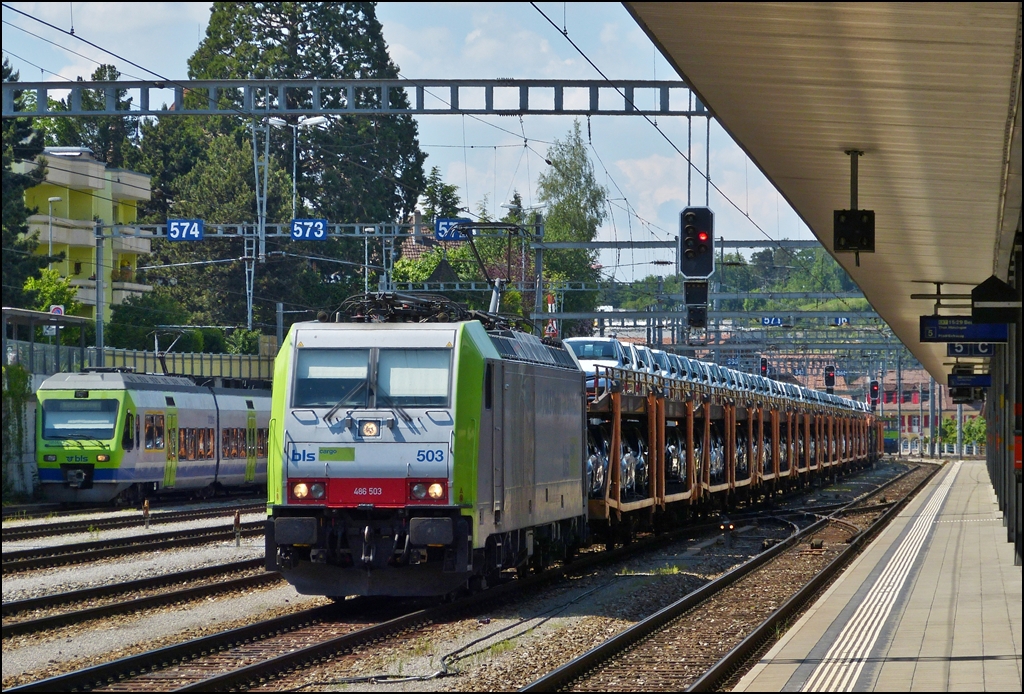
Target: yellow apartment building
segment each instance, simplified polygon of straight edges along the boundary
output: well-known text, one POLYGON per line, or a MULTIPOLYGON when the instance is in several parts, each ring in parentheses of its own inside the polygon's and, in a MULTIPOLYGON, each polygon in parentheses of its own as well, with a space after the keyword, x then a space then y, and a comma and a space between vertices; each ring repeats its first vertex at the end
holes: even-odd
MULTIPOLYGON (((41 156, 48 162, 44 182, 25 191, 26 205, 39 211, 28 219, 30 233, 38 233, 36 254, 46 255, 51 247, 54 256, 64 252, 64 260, 52 265, 77 288, 77 297, 83 306, 81 316, 96 319, 97 275, 102 281, 104 320, 110 320, 111 307, 122 303, 127 297, 151 291, 152 286, 135 281, 140 257, 150 253, 150 240, 121 233, 113 234, 112 225, 133 225, 137 218, 137 203, 151 198, 151 177, 137 172, 109 167, 94 157, 90 149, 82 147, 48 147, 41 156), (102 265, 97 273, 97 223, 103 225, 102 265)), ((24 171, 29 165, 15 163, 15 168, 24 171)))

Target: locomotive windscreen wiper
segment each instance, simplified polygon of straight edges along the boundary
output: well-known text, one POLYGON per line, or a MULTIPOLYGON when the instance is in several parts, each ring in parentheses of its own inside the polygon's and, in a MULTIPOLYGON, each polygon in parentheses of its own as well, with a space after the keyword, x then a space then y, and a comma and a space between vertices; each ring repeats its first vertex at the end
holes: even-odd
POLYGON ((364 387, 365 387, 368 381, 364 380, 359 383, 355 386, 340 399, 337 402, 324 416, 325 421, 329 421, 334 414, 364 387))
POLYGON ((377 398, 383 399, 388 406, 392 408, 407 422, 411 422, 413 418, 402 406, 397 404, 389 395, 378 388, 375 392, 377 398))

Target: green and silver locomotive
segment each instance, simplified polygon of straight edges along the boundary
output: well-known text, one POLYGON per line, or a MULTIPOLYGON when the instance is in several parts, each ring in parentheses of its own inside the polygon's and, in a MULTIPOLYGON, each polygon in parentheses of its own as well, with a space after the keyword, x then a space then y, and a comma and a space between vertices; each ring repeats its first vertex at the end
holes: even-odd
POLYGON ((478 319, 459 322, 319 322, 294 324, 275 362, 268 473, 267 568, 280 571, 301 593, 333 596, 360 595, 434 596, 485 584, 506 568, 522 569, 574 549, 585 538, 587 513, 585 489, 586 405, 583 373, 571 351, 513 330, 488 330, 478 319))

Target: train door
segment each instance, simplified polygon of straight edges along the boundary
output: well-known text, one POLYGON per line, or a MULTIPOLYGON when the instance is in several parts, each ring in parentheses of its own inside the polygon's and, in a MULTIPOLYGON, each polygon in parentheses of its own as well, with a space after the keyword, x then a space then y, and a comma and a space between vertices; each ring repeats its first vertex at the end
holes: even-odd
POLYGON ((491 362, 493 369, 491 382, 493 386, 492 408, 493 433, 491 437, 491 445, 494 523, 498 525, 501 521, 501 515, 503 510, 504 490, 504 450, 505 438, 503 433, 504 419, 505 382, 504 363, 499 361, 491 362))
POLYGON ((171 488, 175 487, 178 457, 178 444, 179 440, 177 412, 167 412, 166 454, 162 487, 171 488))
POLYGON ((247 414, 246 443, 246 464, 244 482, 251 483, 255 481, 256 465, 256 412, 249 410, 247 414))

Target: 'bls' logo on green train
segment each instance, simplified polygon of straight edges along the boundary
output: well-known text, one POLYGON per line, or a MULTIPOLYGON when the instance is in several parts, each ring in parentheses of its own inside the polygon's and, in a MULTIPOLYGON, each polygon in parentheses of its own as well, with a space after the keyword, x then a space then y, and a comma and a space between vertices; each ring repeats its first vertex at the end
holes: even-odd
POLYGON ((89 462, 89 457, 84 455, 66 455, 66 462, 71 463, 85 463, 89 462))

